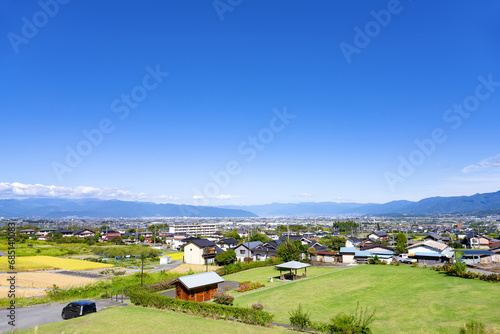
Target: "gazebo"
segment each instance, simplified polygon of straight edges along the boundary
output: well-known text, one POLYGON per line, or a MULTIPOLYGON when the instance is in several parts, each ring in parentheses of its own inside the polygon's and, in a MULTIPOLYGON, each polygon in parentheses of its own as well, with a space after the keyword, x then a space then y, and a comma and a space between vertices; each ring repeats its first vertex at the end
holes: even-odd
POLYGON ((290 261, 282 264, 276 265, 275 266, 275 267, 280 269, 280 278, 281 280, 285 280, 285 275, 281 273, 283 269, 290 270, 290 274, 291 280, 294 280, 307 277, 306 276, 307 270, 306 268, 312 265, 304 263, 303 263, 296 261, 290 261), (299 270, 300 269, 304 269, 304 274, 300 276, 297 275, 297 270, 299 270), (295 271, 294 273, 291 271, 295 271))

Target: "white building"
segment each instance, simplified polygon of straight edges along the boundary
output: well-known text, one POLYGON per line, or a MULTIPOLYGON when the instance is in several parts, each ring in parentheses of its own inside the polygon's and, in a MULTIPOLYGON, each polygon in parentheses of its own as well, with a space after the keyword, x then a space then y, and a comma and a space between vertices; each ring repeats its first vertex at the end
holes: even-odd
POLYGON ((184 233, 192 235, 210 236, 216 233, 216 225, 214 224, 203 224, 195 225, 189 224, 191 225, 175 225, 169 226, 169 233, 173 233, 175 234, 180 233, 184 233))

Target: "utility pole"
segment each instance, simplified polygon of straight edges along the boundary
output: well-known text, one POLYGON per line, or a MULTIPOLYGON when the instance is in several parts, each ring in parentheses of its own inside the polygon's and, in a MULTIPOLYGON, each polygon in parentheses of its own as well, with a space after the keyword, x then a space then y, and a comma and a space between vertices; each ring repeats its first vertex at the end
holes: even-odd
POLYGON ((143 285, 143 276, 144 260, 144 251, 142 251, 141 258, 141 288, 143 285))

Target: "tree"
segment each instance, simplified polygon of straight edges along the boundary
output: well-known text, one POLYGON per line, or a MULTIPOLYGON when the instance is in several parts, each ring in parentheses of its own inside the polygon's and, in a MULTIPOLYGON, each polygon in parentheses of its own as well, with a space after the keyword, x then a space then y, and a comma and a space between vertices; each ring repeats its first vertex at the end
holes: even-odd
POLYGON ((339 251, 341 247, 344 247, 346 242, 346 239, 342 237, 338 237, 334 236, 326 240, 326 242, 325 246, 327 246, 333 251, 339 251))
POLYGON ((124 243, 121 237, 117 236, 113 237, 110 241, 116 245, 123 245, 124 243))
POLYGON ((299 261, 300 259, 300 255, 301 253, 299 248, 295 243, 290 241, 285 241, 287 242, 283 243, 278 247, 277 254, 280 259, 285 262, 292 261, 299 261))
POLYGON ((143 243, 145 239, 144 235, 140 235, 139 240, 142 244, 143 243))
POLYGON ((226 234, 227 239, 228 238, 232 238, 238 241, 241 241, 242 240, 241 236, 237 233, 236 229, 226 234))
POLYGON ((260 242, 264 243, 268 241, 269 241, 269 236, 268 238, 265 234, 257 233, 255 234, 254 234, 250 237, 250 241, 262 241, 260 242))
POLYGON ((396 243, 395 252, 399 254, 406 253, 407 253, 407 239, 405 234, 403 233, 398 233, 396 239, 396 243))
POLYGON ((230 249, 226 251, 218 254, 215 257, 215 261, 219 264, 224 265, 232 263, 236 260, 236 254, 234 250, 232 249, 230 249))

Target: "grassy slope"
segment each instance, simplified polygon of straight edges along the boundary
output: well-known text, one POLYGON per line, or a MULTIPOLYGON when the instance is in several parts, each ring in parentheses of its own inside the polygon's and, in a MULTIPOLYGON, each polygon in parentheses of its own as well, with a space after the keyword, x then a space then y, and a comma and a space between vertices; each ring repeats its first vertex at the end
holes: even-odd
POLYGON ((264 333, 282 333, 291 332, 283 328, 268 328, 248 325, 227 321, 221 321, 190 316, 184 314, 132 306, 125 307, 116 307, 82 317, 56 323, 40 326, 37 332, 33 329, 27 329, 18 332, 23 334, 34 333, 76 333, 95 334, 100 333, 104 334, 115 333, 178 333, 182 334, 197 333, 195 334, 204 333, 230 334, 239 333, 257 334, 264 333))
POLYGON ((288 323, 288 311, 297 307, 299 302, 310 312, 313 321, 326 321, 333 315, 340 312, 353 313, 359 300, 361 307, 376 308, 376 321, 370 326, 375 333, 413 333, 417 332, 434 333, 457 333, 459 328, 464 322, 474 319, 500 330, 500 300, 498 296, 500 292, 500 284, 450 277, 432 270, 405 266, 378 266, 368 265, 347 269, 310 279, 238 296, 234 302, 239 306, 249 306, 253 303, 260 302, 264 304, 264 310, 273 313, 277 322, 288 323))
MULTIPOLYGON (((264 284, 268 287, 277 285, 284 284, 284 282, 278 281, 280 271, 273 267, 268 267, 258 268, 252 269, 229 275, 224 276, 223 278, 228 281, 245 281, 249 280, 252 282, 259 282, 264 284), (270 277, 274 278, 273 283, 269 282, 270 277)), ((307 267, 307 276, 311 277, 331 272, 338 270, 338 268, 326 267, 307 267)), ((299 270, 298 273, 299 275, 303 273, 303 270, 299 270)), ((283 271, 283 273, 287 273, 289 271, 283 271)))

